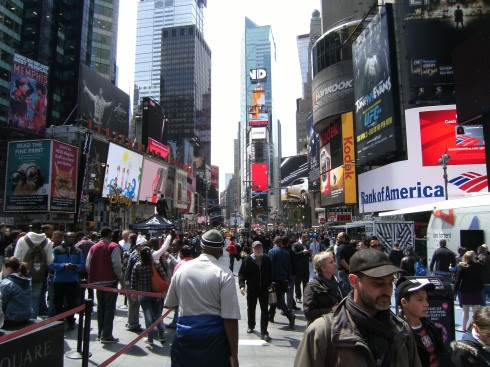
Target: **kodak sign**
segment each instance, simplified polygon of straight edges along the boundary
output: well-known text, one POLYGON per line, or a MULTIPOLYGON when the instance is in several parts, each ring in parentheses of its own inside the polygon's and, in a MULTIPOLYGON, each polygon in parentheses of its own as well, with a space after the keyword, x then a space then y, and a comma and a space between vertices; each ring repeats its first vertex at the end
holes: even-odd
POLYGON ((344 182, 345 204, 353 204, 357 203, 356 181, 355 162, 354 136, 353 125, 353 112, 343 113, 341 118, 342 124, 342 137, 343 155, 344 177, 344 182))

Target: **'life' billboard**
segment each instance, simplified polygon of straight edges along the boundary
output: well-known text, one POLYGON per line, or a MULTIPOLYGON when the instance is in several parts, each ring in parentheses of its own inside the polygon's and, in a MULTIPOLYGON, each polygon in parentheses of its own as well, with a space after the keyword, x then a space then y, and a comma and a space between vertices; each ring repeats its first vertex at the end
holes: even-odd
POLYGON ((44 135, 46 126, 47 96, 48 73, 49 67, 14 52, 13 58, 10 85, 10 89, 8 125, 11 128, 26 131, 38 135, 44 135))

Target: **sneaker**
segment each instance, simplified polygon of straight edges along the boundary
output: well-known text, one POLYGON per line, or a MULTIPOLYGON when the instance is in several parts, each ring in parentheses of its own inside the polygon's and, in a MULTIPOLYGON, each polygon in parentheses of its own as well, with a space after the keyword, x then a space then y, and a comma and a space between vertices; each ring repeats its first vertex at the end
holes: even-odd
POLYGON ((296 306, 292 306, 291 308, 293 311, 297 311, 302 310, 300 308, 296 306))
POLYGON ((262 334, 261 339, 267 342, 270 342, 271 340, 271 338, 267 332, 263 333, 262 334))
POLYGON ((97 337, 96 340, 99 341, 100 341, 101 337, 101 331, 98 331, 97 337))
POLYGON ((176 329, 177 327, 177 325, 173 323, 168 323, 170 324, 165 324, 165 327, 169 329, 176 329))
POLYGON ((127 331, 138 333, 143 331, 143 330, 140 326, 136 326, 136 327, 127 328, 127 331))
POLYGON ((159 342, 163 345, 166 341, 165 337, 160 337, 159 340, 159 342))
POLYGON ((248 334, 253 333, 253 328, 248 328, 247 331, 247 333, 250 333, 248 334))
POLYGON ((146 344, 153 345, 153 339, 150 339, 147 337, 144 338, 144 343, 146 344))
POLYGON ((295 318, 296 318, 294 314, 289 318, 289 326, 290 328, 294 328, 295 324, 295 318))
POLYGON ((111 337, 105 338, 100 338, 100 342, 104 344, 108 344, 117 343, 119 342, 119 340, 118 338, 114 338, 112 335, 111 337))
POLYGON ((298 298, 296 298, 296 303, 302 303, 300 299, 298 298))

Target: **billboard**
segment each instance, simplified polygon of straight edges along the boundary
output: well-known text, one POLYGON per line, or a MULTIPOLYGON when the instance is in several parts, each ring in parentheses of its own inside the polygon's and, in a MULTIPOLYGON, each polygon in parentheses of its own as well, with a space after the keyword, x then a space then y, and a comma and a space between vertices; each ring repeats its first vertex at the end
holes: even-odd
POLYGON ((392 20, 391 3, 380 8, 378 12, 355 41, 353 45, 355 114, 357 161, 361 164, 373 163, 386 161, 386 156, 397 151, 396 136, 396 127, 399 119, 396 114, 395 102, 397 97, 396 75, 394 71, 391 53, 390 31, 392 31, 392 20))
POLYGON ((250 139, 253 140, 261 140, 266 139, 267 135, 267 128, 263 127, 255 127, 250 130, 250 139))
POLYGON ((174 184, 175 193, 174 198, 175 196, 175 207, 181 209, 187 209, 188 204, 187 189, 188 184, 187 183, 187 172, 176 168, 175 186, 174 184))
MULTIPOLYGON (((428 112, 454 110, 454 105, 413 108, 405 111, 408 153, 408 160, 397 162, 369 171, 358 176, 359 192, 359 207, 361 212, 375 212, 393 210, 441 201, 445 198, 445 185, 443 177, 443 171, 442 166, 424 165, 421 140, 421 118, 428 112)), ((465 196, 467 193, 488 191, 488 182, 485 164, 457 164, 447 166, 448 184, 448 197, 451 199, 465 196)), ((445 148, 438 154, 444 154, 445 148)))
POLYGON ((137 202, 142 170, 143 156, 130 150, 116 144, 110 142, 109 148, 102 194, 104 196, 115 195, 121 198, 125 198, 133 202, 137 202))
POLYGON ((78 148, 58 141, 52 141, 52 148, 51 175, 52 178, 51 183, 50 211, 67 212, 75 212, 77 188, 78 158, 78 148))
POLYGON ((8 144, 5 199, 5 212, 44 212, 49 210, 50 185, 51 177, 50 173, 51 163, 51 140, 34 140, 30 141, 15 141, 8 144))
POLYGON ((313 80, 312 90, 313 104, 313 115, 314 125, 322 120, 352 110, 352 106, 354 102, 353 73, 352 68, 352 60, 346 60, 332 65, 318 73, 313 80))
POLYGON ((425 111, 419 113, 422 156, 422 161, 424 166, 438 166, 439 158, 446 150, 451 157, 447 164, 450 165, 473 164, 485 164, 486 160, 485 155, 485 142, 483 136, 483 125, 459 125, 457 116, 456 109, 449 109, 447 110, 425 111))
POLYGON ((109 144, 105 142, 93 139, 92 138, 91 144, 87 172, 89 181, 88 186, 90 193, 100 196, 102 192, 105 171, 105 167, 107 160, 109 144))
POLYGON ((156 203, 161 194, 164 194, 168 171, 168 166, 160 162, 149 159, 145 157, 143 161, 143 168, 139 193, 138 200, 141 201, 146 201, 156 203))
POLYGON ((8 124, 9 128, 17 129, 39 135, 44 135, 46 126, 47 96, 48 73, 49 67, 14 52, 13 58, 9 94, 9 103, 8 124))
POLYGON ((268 190, 268 164, 264 163, 257 163, 251 164, 252 182, 252 192, 260 192, 268 190))
POLYGON ((319 135, 314 129, 313 115, 310 115, 307 119, 307 148, 308 172, 308 189, 316 191, 320 189, 320 174, 319 151, 319 135))
POLYGON ((259 209, 266 209, 268 206, 268 197, 267 192, 254 192, 252 196, 252 208, 259 209))
POLYGON ((176 169, 173 165, 168 167, 167 179, 165 185, 165 197, 168 199, 172 199, 166 202, 170 203, 172 204, 168 206, 174 209, 175 205, 174 197, 175 191, 176 169))
POLYGON ((148 146, 148 149, 160 155, 164 158, 166 158, 168 154, 167 138, 168 134, 168 120, 165 116, 163 108, 161 105, 149 97, 144 97, 143 100, 142 129, 142 143, 148 146))
POLYGON ((108 128, 118 134, 128 136, 129 122, 129 106, 130 100, 128 95, 97 73, 97 72, 82 64, 80 68, 78 103, 78 114, 80 118, 87 120, 92 119, 96 125, 101 125, 102 129, 108 128))
POLYGON ((269 120, 269 107, 265 105, 265 90, 258 84, 256 88, 252 92, 252 105, 248 109, 248 116, 249 126, 252 127, 268 126, 269 120))
POLYGON ((281 167, 281 201, 302 201, 306 200, 308 191, 308 168, 307 155, 297 155, 289 157, 282 158, 281 167))
POLYGON ((486 0, 450 1, 426 1, 404 0, 397 3, 403 25, 405 39, 403 51, 408 62, 408 80, 409 94, 407 100, 409 106, 414 106, 455 103, 453 62, 452 55, 456 48, 479 31, 486 35, 490 26, 490 3, 486 0))
POLYGON ((352 204, 357 203, 357 186, 356 167, 354 163, 356 159, 354 141, 353 112, 349 112, 341 115, 342 124, 342 138, 343 156, 344 178, 344 183, 345 187, 344 194, 344 202, 347 204, 352 204))

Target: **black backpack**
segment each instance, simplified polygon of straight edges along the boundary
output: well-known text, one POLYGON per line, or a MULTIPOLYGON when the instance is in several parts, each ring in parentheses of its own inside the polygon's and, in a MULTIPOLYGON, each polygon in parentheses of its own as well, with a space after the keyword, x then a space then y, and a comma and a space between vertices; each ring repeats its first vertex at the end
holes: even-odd
POLYGON ((47 238, 40 244, 36 247, 33 243, 26 235, 24 238, 27 245, 28 245, 29 249, 25 257, 26 263, 27 261, 28 273, 31 278, 33 283, 43 282, 47 268, 46 259, 44 248, 48 242, 47 238))

